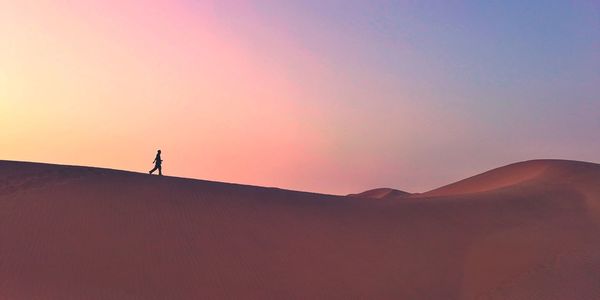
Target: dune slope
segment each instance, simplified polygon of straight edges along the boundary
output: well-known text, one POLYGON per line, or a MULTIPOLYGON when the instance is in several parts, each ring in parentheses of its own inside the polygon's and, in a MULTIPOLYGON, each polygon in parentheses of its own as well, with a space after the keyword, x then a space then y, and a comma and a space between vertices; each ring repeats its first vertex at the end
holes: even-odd
POLYGON ((600 299, 600 235, 598 202, 600 198, 600 165, 566 161, 534 161, 509 166, 425 194, 381 201, 168 177, 92 168, 0 161, 0 299, 600 299))

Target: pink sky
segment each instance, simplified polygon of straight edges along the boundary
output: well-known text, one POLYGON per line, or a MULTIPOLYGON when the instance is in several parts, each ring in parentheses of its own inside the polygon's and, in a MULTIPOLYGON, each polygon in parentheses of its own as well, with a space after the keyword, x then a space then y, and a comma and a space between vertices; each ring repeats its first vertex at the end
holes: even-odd
MULTIPOLYGON (((518 116, 508 127, 521 122, 535 134, 536 123, 520 116, 530 104, 503 105, 502 96, 543 96, 544 86, 532 91, 510 87, 506 95, 477 82, 466 84, 455 74, 457 66, 442 65, 440 57, 414 34, 434 34, 436 27, 425 20, 413 19, 400 34, 391 23, 396 16, 353 2, 339 12, 334 5, 309 5, 240 1, 34 1, 0 1, 0 159, 8 159, 106 167, 146 172, 157 148, 163 149, 164 168, 167 175, 333 193, 347 193, 385 186, 421 192, 486 169, 519 160, 547 156, 590 160, 599 159, 597 142, 583 147, 564 146, 582 141, 590 143, 587 133, 566 142, 563 136, 540 136, 534 141, 504 130, 503 121, 494 119, 495 112, 518 116), (500 149, 512 140, 519 146, 500 149), (480 103, 478 99, 487 98, 491 92, 490 103, 480 103)), ((582 98, 573 114, 583 113, 586 124, 572 123, 574 130, 584 125, 599 126, 584 112, 598 105, 582 98)), ((596 78, 578 84, 587 96, 594 94, 596 78)), ((417 9, 407 2, 395 10, 417 9)), ((554 115, 541 116, 539 122, 550 122, 554 115)))

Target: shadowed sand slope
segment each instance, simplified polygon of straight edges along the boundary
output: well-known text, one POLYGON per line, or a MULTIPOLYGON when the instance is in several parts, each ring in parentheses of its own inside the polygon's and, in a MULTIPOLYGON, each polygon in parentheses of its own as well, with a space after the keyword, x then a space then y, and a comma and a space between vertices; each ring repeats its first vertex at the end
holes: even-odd
POLYGON ((0 299, 504 299, 600 299, 600 232, 599 227, 600 165, 567 161, 534 161, 507 166, 425 194, 381 201, 352 197, 343 197, 133 173, 102 169, 0 161, 0 299))

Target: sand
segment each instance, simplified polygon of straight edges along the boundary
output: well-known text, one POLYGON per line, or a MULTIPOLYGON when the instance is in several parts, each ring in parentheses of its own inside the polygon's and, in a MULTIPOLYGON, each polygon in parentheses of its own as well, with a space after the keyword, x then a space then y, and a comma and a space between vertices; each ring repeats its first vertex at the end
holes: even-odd
POLYGON ((540 160, 506 166, 427 193, 374 198, 335 196, 169 177, 93 168, 0 161, 0 299, 395 299, 600 299, 600 165, 570 161, 540 160))
POLYGON ((356 194, 351 194, 347 196, 353 197, 372 199, 390 199, 410 196, 411 194, 407 192, 390 188, 377 188, 360 193, 356 194))

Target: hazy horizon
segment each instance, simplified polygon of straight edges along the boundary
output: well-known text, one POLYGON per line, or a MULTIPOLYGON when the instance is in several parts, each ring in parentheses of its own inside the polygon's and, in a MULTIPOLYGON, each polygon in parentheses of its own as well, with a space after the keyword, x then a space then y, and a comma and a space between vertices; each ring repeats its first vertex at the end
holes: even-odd
POLYGON ((0 2, 0 159, 105 167, 143 172, 150 170, 156 149, 163 149, 163 172, 168 175, 344 195, 383 186, 421 193, 492 168, 520 161, 547 158, 600 162, 600 4, 596 1, 508 1, 484 3, 450 3, 443 1, 230 1, 79 1, 74 3, 29 0, 0 2))

